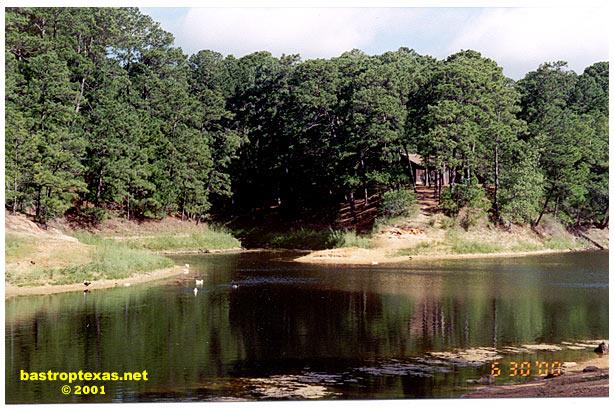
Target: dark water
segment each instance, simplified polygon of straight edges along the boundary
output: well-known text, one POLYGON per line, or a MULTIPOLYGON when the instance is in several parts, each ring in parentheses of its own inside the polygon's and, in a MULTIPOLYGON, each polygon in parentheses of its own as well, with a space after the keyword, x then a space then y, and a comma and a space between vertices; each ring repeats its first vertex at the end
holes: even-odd
POLYGON ((10 403, 129 401, 182 401, 228 399, 315 398, 338 399, 459 397, 468 387, 467 381, 489 372, 492 361, 466 363, 438 359, 427 353, 457 351, 480 347, 494 349, 504 357, 497 360, 504 369, 497 383, 514 380, 505 369, 511 361, 576 361, 596 356, 590 348, 553 351, 528 350, 512 354, 503 347, 545 343, 566 347, 565 343, 608 338, 608 256, 605 251, 524 258, 472 260, 358 268, 308 266, 290 262, 291 254, 261 253, 177 257, 178 264, 190 263, 190 274, 156 283, 95 292, 14 298, 6 301, 6 401, 10 403), (17 380, 21 371, 148 371, 149 381, 89 383, 105 386, 106 395, 65 396, 60 393, 61 382, 25 382, 17 380), (194 295, 195 277, 204 278, 204 286, 194 295))

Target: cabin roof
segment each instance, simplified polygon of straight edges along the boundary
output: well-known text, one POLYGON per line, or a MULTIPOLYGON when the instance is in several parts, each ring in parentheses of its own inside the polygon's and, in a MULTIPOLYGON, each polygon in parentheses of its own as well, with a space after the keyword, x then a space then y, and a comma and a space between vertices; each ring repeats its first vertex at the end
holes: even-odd
POLYGON ((410 161, 418 165, 423 165, 422 158, 420 155, 416 154, 410 154, 412 153, 408 154, 408 157, 410 161))

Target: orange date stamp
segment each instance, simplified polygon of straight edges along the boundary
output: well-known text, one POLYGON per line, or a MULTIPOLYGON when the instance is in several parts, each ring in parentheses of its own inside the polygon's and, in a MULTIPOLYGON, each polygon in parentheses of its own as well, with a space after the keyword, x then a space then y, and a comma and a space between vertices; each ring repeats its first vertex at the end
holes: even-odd
POLYGON ((519 377, 540 376, 545 377, 549 375, 556 376, 561 375, 562 369, 562 363, 559 361, 523 361, 521 362, 511 361, 508 363, 493 362, 491 365, 491 369, 490 374, 494 377, 502 376, 502 373, 510 377, 519 377))

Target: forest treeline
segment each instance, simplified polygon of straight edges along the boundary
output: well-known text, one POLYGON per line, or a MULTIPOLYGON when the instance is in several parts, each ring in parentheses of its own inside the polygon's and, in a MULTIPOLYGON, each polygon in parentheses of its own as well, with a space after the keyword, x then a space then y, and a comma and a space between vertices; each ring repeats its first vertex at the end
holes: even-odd
POLYGON ((174 43, 173 36, 136 8, 10 8, 6 10, 6 209, 33 213, 40 223, 70 211, 95 214, 112 209, 128 218, 160 217, 170 214, 201 220, 212 213, 237 214, 274 205, 291 214, 414 184, 409 154, 418 153, 439 182, 446 173, 451 187, 436 187, 450 211, 479 194, 484 198, 493 221, 504 223, 535 223, 548 211, 569 225, 608 224, 608 62, 596 62, 579 75, 568 69, 564 62, 545 63, 516 82, 506 77, 496 62, 468 49, 440 60, 403 48, 372 57, 356 49, 330 59, 301 60, 297 54, 275 57, 264 51, 237 58, 206 50, 187 57, 174 43))

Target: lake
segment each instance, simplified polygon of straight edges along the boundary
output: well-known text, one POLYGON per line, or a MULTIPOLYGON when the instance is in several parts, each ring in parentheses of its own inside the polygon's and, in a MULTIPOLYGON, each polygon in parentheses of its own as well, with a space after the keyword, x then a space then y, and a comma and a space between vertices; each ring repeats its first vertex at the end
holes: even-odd
POLYGON ((510 362, 533 364, 532 376, 538 372, 535 364, 585 360, 597 356, 592 351, 595 341, 608 338, 608 252, 584 252, 516 258, 456 260, 361 267, 317 266, 291 262, 296 253, 276 252, 250 252, 241 254, 176 256, 177 263, 191 265, 189 274, 148 284, 91 292, 6 299, 6 399, 7 403, 74 402, 196 401, 212 400, 441 398, 459 397, 474 385, 467 381, 489 373, 495 360, 503 370, 496 383, 522 380, 530 377, 510 376, 510 362), (62 395, 59 388, 66 383, 19 381, 19 371, 148 371, 149 381, 95 382, 90 385, 105 385, 105 395, 62 395), (205 280, 194 294, 195 278, 205 280))

